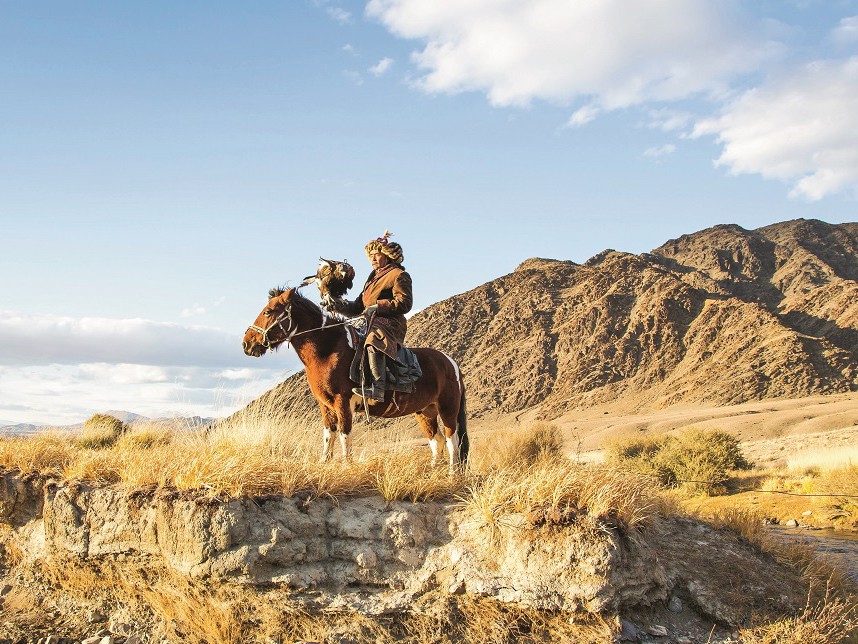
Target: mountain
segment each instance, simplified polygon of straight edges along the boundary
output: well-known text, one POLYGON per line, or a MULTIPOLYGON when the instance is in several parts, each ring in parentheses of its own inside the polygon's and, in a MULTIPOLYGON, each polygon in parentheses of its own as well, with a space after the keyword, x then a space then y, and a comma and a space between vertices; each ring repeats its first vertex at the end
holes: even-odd
POLYGON ((6 423, 4 424, 0 424, 0 436, 5 435, 24 435, 36 432, 41 426, 39 425, 28 423, 6 423))
MULTIPOLYGON (((104 414, 112 416, 132 426, 140 424, 152 424, 179 425, 190 429, 200 427, 209 426, 215 423, 216 419, 197 416, 187 417, 180 416, 151 418, 132 412, 120 410, 107 410, 104 414)), ((81 430, 83 422, 61 426, 29 423, 7 424, 0 423, 0 435, 16 435, 31 434, 49 427, 55 429, 70 431, 81 430)))
MULTIPOLYGON (((607 249, 581 265, 569 261, 535 258, 525 261, 512 273, 423 309, 409 320, 408 343, 414 346, 432 346, 448 353, 461 363, 466 383, 470 416, 538 408, 540 416, 554 419, 570 409, 617 402, 630 407, 664 407, 681 403, 726 405, 758 400, 858 390, 858 225, 798 219, 748 231, 736 225, 722 225, 670 240, 651 252, 637 255, 607 249)), ((296 374, 252 404, 270 407, 275 399, 294 417, 317 413, 303 374, 296 374)))

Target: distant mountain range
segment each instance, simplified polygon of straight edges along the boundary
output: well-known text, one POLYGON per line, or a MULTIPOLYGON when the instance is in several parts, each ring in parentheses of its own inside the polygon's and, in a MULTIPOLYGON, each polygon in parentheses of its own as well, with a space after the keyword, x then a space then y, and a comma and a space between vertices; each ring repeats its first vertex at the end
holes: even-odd
MULTIPOLYGON (((758 400, 858 390, 858 223, 833 224, 800 218, 749 231, 736 225, 721 225, 671 240, 649 253, 637 255, 607 249, 584 263, 535 258, 525 261, 512 273, 423 309, 409 320, 408 345, 436 347, 450 354, 461 364, 468 393, 468 411, 473 416, 536 409, 541 417, 555 418, 572 409, 617 402, 632 407, 665 407, 681 403, 726 405, 758 400)), ((303 373, 298 373, 250 404, 249 408, 282 409, 285 416, 316 418, 317 412, 303 373)))
MULTIPOLYGON (((112 416, 132 426, 136 424, 151 423, 172 423, 179 422, 188 427, 206 426, 214 423, 217 419, 196 416, 186 417, 177 416, 173 417, 150 418, 136 413, 120 410, 110 410, 101 413, 112 416)), ((20 423, 4 423, 0 420, 0 435, 20 435, 31 434, 47 428, 53 428, 68 431, 80 430, 84 423, 64 425, 20 423)))

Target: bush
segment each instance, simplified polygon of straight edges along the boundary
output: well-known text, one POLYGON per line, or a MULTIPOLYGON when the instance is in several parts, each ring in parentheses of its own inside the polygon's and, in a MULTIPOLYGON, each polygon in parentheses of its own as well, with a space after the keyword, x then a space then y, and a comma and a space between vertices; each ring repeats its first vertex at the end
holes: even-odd
POLYGON ((78 443, 81 447, 91 449, 103 449, 112 446, 122 435, 128 431, 128 426, 120 420, 110 415, 104 414, 95 414, 84 423, 82 436, 78 443))
POLYGON ((684 488, 689 491, 716 494, 724 493, 729 470, 747 469, 751 466, 741 453, 738 439, 724 432, 691 429, 674 436, 668 435, 641 439, 637 438, 613 444, 608 447, 608 461, 657 478, 664 485, 684 488))

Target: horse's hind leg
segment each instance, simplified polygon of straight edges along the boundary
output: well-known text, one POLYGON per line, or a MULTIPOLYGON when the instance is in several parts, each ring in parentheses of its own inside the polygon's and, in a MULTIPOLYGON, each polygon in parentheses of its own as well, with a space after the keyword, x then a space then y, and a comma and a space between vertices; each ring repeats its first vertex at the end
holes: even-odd
POLYGON ((437 408, 431 407, 415 414, 421 428, 429 441, 429 446, 432 453, 431 462, 432 466, 436 465, 439 457, 441 436, 438 426, 437 408))
POLYGON ((322 437, 322 452, 320 461, 325 462, 331 459, 333 455, 333 434, 337 429, 337 417, 336 412, 320 402, 320 408, 323 422, 322 437))
POLYGON ((462 461, 461 454, 460 438, 458 428, 458 405, 446 405, 442 404, 440 407, 440 414, 441 420, 444 426, 444 431, 449 459, 449 466, 451 474, 455 473, 461 466, 462 461))

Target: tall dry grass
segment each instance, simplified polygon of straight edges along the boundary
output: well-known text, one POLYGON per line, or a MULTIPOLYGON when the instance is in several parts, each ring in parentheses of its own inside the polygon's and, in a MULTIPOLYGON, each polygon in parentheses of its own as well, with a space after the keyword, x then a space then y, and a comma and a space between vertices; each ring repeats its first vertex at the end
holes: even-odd
POLYGON ((858 464, 850 462, 845 464, 822 472, 814 489, 819 493, 832 495, 828 504, 833 516, 849 523, 858 523, 858 464))
POLYGON ((616 518, 631 526, 642 526, 660 513, 673 512, 650 478, 601 467, 577 465, 564 458, 558 429, 547 423, 499 430, 476 442, 471 470, 451 477, 445 465, 431 467, 429 448, 416 443, 412 436, 370 429, 355 431, 354 459, 319 463, 320 433, 317 427, 273 422, 268 414, 240 415, 207 431, 178 426, 167 429, 163 424, 135 426, 109 445, 95 449, 83 447, 76 436, 53 434, 0 440, 0 466, 48 473, 70 479, 138 488, 151 486, 203 491, 212 495, 251 496, 304 493, 315 495, 379 494, 388 501, 458 499, 487 525, 496 525, 503 515, 541 508, 545 511, 574 511, 585 515, 616 518))

